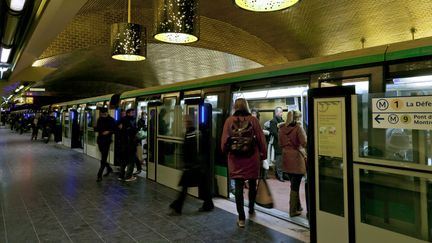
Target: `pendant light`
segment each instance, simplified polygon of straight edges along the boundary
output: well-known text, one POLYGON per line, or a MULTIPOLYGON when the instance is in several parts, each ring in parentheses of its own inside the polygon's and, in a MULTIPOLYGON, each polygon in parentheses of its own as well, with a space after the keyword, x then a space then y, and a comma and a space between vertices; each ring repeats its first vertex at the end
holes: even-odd
POLYGON ((199 38, 199 15, 198 10, 199 0, 155 0, 155 33, 154 38, 160 41, 170 43, 189 43, 197 41, 199 38))
POLYGON ((235 4, 239 7, 246 10, 258 12, 268 12, 282 10, 290 7, 300 1, 301 0, 234 0, 235 4))
POLYGON ((112 24, 111 29, 111 48, 112 58, 117 60, 126 61, 141 61, 146 59, 146 29, 142 26, 138 24, 131 23, 131 0, 128 0, 128 23, 116 23, 112 24))

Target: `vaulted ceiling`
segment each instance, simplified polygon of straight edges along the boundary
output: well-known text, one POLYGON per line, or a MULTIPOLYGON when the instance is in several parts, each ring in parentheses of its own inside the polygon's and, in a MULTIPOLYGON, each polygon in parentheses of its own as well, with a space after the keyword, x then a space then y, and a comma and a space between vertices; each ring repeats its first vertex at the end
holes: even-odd
POLYGON ((1 95, 6 97, 13 88, 25 81, 37 81, 35 87, 44 87, 53 94, 68 96, 92 96, 189 80, 261 67, 282 64, 301 59, 328 55, 365 48, 432 36, 432 1, 428 0, 409 1, 403 0, 363 0, 359 1, 347 0, 303 0, 289 9, 268 13, 258 13, 243 10, 235 6, 232 0, 200 0, 200 38, 198 42, 185 45, 166 44, 156 41, 153 37, 154 12, 152 0, 132 0, 132 22, 144 25, 147 29, 147 41, 148 45, 147 60, 133 63, 113 60, 110 56, 110 25, 117 22, 126 22, 127 0, 50 0, 39 20, 35 21, 33 30, 9 80, 0 81, 1 95))

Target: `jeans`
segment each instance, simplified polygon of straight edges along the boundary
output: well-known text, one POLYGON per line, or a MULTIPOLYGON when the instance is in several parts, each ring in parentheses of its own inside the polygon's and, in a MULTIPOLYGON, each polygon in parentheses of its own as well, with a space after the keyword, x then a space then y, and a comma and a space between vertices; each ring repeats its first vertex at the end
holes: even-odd
POLYGON ((282 155, 280 154, 276 154, 275 157, 275 174, 277 178, 283 179, 282 162, 282 155))
MULTIPOLYGON (((235 181, 235 198, 237 211, 239 215, 239 220, 245 220, 244 203, 243 190, 245 182, 245 179, 234 179, 235 181)), ((249 199, 249 212, 253 212, 256 196, 256 179, 250 179, 248 180, 249 184, 249 191, 248 195, 249 199)))

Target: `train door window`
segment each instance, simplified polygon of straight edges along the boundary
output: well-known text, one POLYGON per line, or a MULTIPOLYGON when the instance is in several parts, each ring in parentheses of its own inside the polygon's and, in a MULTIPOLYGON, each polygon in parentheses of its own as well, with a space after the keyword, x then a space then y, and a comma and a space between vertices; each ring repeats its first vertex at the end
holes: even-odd
POLYGON ((182 131, 183 131, 181 119, 182 113, 182 108, 180 105, 176 105, 177 97, 165 97, 163 100, 163 104, 160 106, 158 124, 158 135, 163 136, 177 137, 182 138, 183 136, 182 131))
POLYGON ((70 124, 69 115, 70 114, 68 108, 65 108, 63 111, 63 120, 64 126, 63 133, 64 131, 63 135, 65 138, 69 138, 69 131, 70 127, 69 129, 70 124))
POLYGON ((86 139, 86 144, 89 145, 95 145, 96 143, 96 137, 94 129, 94 126, 96 126, 95 121, 96 123, 96 111, 97 105, 95 104, 90 104, 87 106, 86 113, 86 132, 87 130, 86 139))
POLYGON ((157 156, 158 164, 177 169, 181 169, 182 159, 182 150, 183 130, 183 126, 182 117, 183 111, 181 106, 177 104, 177 96, 169 96, 163 98, 163 102, 161 106, 158 107, 158 127, 157 148, 158 154, 157 156))
POLYGON ((123 100, 121 102, 121 106, 125 111, 129 109, 134 108, 135 98, 131 99, 129 99, 123 100))
POLYGON ((209 158, 215 159, 214 164, 225 165, 226 161, 225 159, 222 159, 223 155, 220 149, 220 140, 223 128, 224 120, 224 101, 226 93, 224 92, 213 92, 209 93, 205 93, 204 102, 211 104, 212 108, 212 128, 211 137, 212 135, 211 144, 211 157, 209 158))

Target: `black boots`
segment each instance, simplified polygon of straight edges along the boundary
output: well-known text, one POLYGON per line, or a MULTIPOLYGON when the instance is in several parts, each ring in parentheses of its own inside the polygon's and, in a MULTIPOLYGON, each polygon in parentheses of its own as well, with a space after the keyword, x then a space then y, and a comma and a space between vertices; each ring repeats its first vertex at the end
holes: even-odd
POLYGON ((299 211, 299 208, 301 208, 299 197, 299 193, 294 191, 291 191, 290 194, 289 209, 289 213, 290 217, 293 217, 301 215, 301 211, 299 211))

